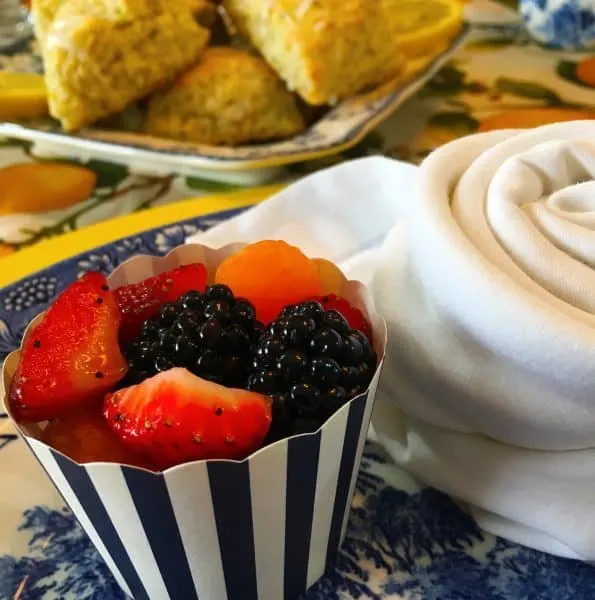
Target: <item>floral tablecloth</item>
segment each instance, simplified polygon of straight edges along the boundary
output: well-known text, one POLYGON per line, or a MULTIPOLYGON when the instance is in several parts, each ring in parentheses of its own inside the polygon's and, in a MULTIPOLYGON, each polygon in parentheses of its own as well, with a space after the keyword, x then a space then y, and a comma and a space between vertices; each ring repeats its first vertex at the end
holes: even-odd
MULTIPOLYGON (((542 48, 531 42, 520 23, 516 12, 510 9, 516 2, 497 3, 487 0, 476 0, 466 5, 467 18, 475 25, 475 31, 467 44, 441 72, 436 78, 354 148, 337 156, 294 165, 282 172, 281 179, 290 179, 345 159, 379 153, 417 163, 435 148, 454 138, 474 132, 498 128, 527 127, 547 122, 595 117, 595 55, 563 53, 542 48)), ((190 197, 235 189, 239 185, 177 175, 143 176, 130 174, 127 167, 78 156, 75 162, 95 171, 98 176, 95 190, 91 197, 81 201, 74 195, 75 203, 49 211, 42 203, 43 211, 34 199, 30 206, 22 207, 28 213, 14 214, 3 207, 3 199, 0 195, 0 257, 42 240, 109 218, 190 197)), ((4 140, 0 147, 0 168, 14 162, 47 160, 47 153, 29 143, 4 140)), ((39 62, 33 42, 17 49, 10 55, 0 56, 0 69, 22 71, 38 70, 39 62)))

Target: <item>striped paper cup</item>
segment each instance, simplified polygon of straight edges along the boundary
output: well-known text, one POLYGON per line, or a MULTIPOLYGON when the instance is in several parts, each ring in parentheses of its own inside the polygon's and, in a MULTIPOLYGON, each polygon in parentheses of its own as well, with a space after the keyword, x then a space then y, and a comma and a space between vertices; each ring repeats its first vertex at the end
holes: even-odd
MULTIPOLYGON (((210 460, 188 463, 157 473, 135 467, 111 463, 79 464, 38 440, 44 425, 17 426, 24 439, 74 513, 124 591, 135 598, 157 600, 290 600, 305 591, 333 564, 345 532, 386 344, 386 326, 374 311, 368 291, 358 282, 345 281, 341 295, 363 310, 373 327, 375 348, 381 360, 369 389, 338 410, 316 433, 294 436, 261 449, 243 461, 210 460)), ((216 250, 197 245, 183 245, 165 257, 135 256, 118 267, 109 278, 111 288, 137 281, 187 263, 204 262, 211 273, 223 258, 242 245, 234 245, 216 250)), ((20 350, 6 357, 3 372, 4 391, 9 389, 20 358, 20 350)), ((42 316, 33 320, 24 336, 29 335, 42 316)))

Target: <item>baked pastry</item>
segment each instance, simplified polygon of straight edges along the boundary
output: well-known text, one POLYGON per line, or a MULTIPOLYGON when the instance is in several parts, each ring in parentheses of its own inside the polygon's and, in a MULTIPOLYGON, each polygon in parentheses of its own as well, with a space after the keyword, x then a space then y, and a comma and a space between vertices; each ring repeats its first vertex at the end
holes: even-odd
POLYGON ((214 145, 234 145, 246 142, 267 140, 292 136, 302 131, 305 125, 294 98, 266 63, 260 58, 242 50, 224 47, 211 47, 206 50, 197 66, 186 74, 169 89, 154 96, 150 101, 146 120, 145 131, 153 135, 214 145))
POLYGON ((195 21, 190 11, 163 9, 163 0, 69 0, 59 7, 49 28, 43 54, 50 113, 59 120, 66 131, 72 131, 118 112, 173 80, 197 60, 209 40, 209 32, 195 21))
MULTIPOLYGON (((200 24, 209 27, 215 22, 217 11, 217 6, 212 0, 184 0, 179 4, 170 2, 145 0, 116 2, 112 1, 95 0, 94 2, 87 0, 84 4, 86 13, 108 11, 122 17, 132 17, 144 12, 162 12, 168 9, 179 11, 182 7, 188 9, 200 24)), ((72 0, 32 0, 31 6, 35 35, 38 41, 43 44, 47 36, 48 29, 61 5, 72 0)))
POLYGON ((34 28, 35 37, 41 45, 43 45, 47 36, 47 32, 50 25, 53 20, 56 13, 59 8, 66 0, 32 0, 31 5, 31 12, 34 28))
MULTIPOLYGON (((81 16, 88 16, 94 14, 112 19, 117 18, 133 18, 147 13, 151 14, 157 10, 165 10, 167 5, 161 0, 38 0, 32 0, 31 9, 36 37, 41 44, 45 43, 49 29, 62 5, 69 4, 68 11, 70 15, 77 14, 81 16)), ((208 2, 208 0, 184 0, 191 11, 198 11, 201 6, 208 2)))
POLYGON ((398 11, 386 9, 385 3, 367 0, 224 0, 223 5, 236 26, 254 45, 279 74, 291 90, 295 91, 308 103, 316 105, 331 103, 354 94, 363 89, 386 81, 397 75, 405 64, 394 40, 393 24, 398 17, 398 11))

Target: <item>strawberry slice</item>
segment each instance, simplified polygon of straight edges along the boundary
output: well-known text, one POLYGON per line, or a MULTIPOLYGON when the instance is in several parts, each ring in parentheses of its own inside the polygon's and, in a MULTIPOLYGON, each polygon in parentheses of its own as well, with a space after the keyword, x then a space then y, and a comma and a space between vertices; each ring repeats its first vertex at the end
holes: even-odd
POLYGON ((107 395, 104 404, 104 415, 121 440, 133 450, 147 456, 162 469, 189 461, 207 459, 243 459, 261 446, 271 424, 271 405, 268 397, 253 392, 225 387, 200 378, 181 368, 174 368, 158 374, 138 384, 107 395))
POLYGON ((120 287, 115 290, 116 299, 122 315, 121 336, 122 341, 130 341, 137 336, 144 321, 154 316, 164 303, 175 301, 186 292, 194 290, 204 292, 207 281, 207 270, 203 264, 197 263, 182 266, 160 275, 148 278, 138 283, 120 287))
POLYGON ((30 334, 25 342, 19 365, 10 390, 9 401, 15 418, 24 422, 33 422, 51 419, 76 406, 81 406, 105 394, 123 377, 127 369, 127 364, 120 351, 118 343, 118 330, 120 315, 113 293, 109 291, 105 277, 101 273, 90 272, 69 286, 56 300, 48 310, 39 324, 30 334))
POLYGON ((372 329, 370 324, 359 309, 353 306, 350 302, 343 298, 334 294, 318 297, 313 299, 320 302, 326 310, 336 310, 342 314, 348 322, 351 328, 359 330, 364 333, 370 342, 372 342, 372 329))

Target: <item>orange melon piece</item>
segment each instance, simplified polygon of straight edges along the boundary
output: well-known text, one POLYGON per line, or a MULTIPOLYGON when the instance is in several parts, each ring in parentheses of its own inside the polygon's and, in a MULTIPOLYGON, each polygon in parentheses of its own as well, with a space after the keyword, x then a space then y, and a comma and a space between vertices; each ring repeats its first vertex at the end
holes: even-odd
POLYGON ((296 303, 321 294, 321 282, 316 262, 308 258, 297 248, 282 241, 263 241, 251 244, 229 257, 220 264, 215 275, 215 282, 229 286, 237 297, 244 297, 254 304, 258 320, 266 324, 275 319, 280 311, 287 305, 296 303))

